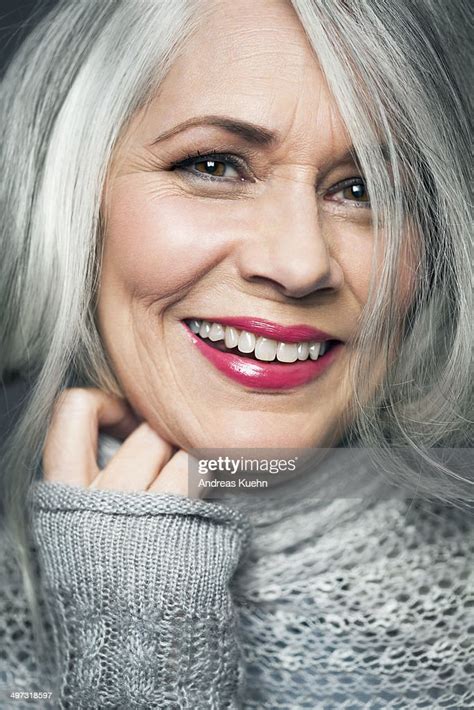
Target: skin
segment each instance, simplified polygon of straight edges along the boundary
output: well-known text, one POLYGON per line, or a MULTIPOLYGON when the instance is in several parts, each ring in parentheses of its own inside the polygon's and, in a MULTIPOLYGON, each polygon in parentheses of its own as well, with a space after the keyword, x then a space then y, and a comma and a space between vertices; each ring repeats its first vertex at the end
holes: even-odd
POLYGON ((292 8, 279 0, 215 3, 208 19, 189 42, 167 76, 154 100, 134 117, 118 147, 108 175, 103 205, 106 228, 97 322, 107 352, 127 403, 95 390, 68 392, 57 405, 45 457, 51 480, 59 480, 65 467, 75 469, 68 481, 101 487, 154 490, 166 472, 177 493, 184 463, 183 453, 192 447, 323 447, 336 445, 344 431, 351 391, 347 375, 352 338, 367 299, 374 242, 370 206, 357 202, 350 190, 338 186, 349 178, 361 178, 357 166, 347 156, 351 143, 313 52, 292 8), (346 344, 331 368, 313 382, 290 390, 267 392, 242 386, 218 373, 187 340, 180 319, 212 315, 261 317, 285 325, 303 323, 325 330, 346 344), (254 146, 219 127, 196 126, 154 144, 158 135, 197 115, 223 115, 254 123, 279 133, 273 146, 254 146), (93 455, 99 426, 115 425, 126 440, 108 468, 99 475, 93 455), (71 429, 71 447, 82 447, 86 431, 90 442, 86 462, 77 465, 61 461, 53 439, 63 437, 67 420, 71 429), (206 175, 205 156, 214 151, 240 156, 246 165, 242 170, 220 160, 224 175, 211 182, 206 175), (130 479, 128 461, 140 461, 145 472, 130 479), (204 155, 185 167, 175 165, 197 151, 204 155))

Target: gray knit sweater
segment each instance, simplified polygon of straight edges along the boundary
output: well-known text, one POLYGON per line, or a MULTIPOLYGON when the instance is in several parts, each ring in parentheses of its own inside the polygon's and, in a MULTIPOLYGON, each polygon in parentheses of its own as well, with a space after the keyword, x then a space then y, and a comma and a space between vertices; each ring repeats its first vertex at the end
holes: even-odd
MULTIPOLYGON (((361 498, 314 495, 319 472, 304 490, 298 489, 293 496, 253 500, 229 496, 225 502, 194 500, 179 496, 92 490, 41 481, 34 484, 30 494, 32 543, 42 581, 44 618, 50 637, 51 659, 39 658, 33 647, 25 598, 7 537, 3 533, 0 544, 2 583, 0 591, 0 708, 24 707, 85 709, 119 708, 217 710, 235 708, 270 710, 457 708, 474 708, 473 675, 473 525, 467 514, 451 507, 368 490, 361 477, 361 498), (50 699, 24 699, 35 691, 50 694, 50 699)), ((355 460, 350 477, 363 474, 364 463, 355 460)))

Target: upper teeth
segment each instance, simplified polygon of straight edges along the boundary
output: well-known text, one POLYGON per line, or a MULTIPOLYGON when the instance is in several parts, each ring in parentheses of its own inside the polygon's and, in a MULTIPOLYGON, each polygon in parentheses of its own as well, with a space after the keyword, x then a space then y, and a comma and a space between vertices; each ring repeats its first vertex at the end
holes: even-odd
POLYGON ((261 336, 257 336, 252 332, 241 330, 215 322, 194 319, 187 321, 191 330, 203 338, 208 338, 212 341, 224 340, 226 347, 231 348, 237 347, 239 351, 245 354, 255 353, 256 359, 264 361, 272 361, 276 358, 279 362, 291 363, 298 360, 303 361, 309 359, 316 360, 323 355, 327 348, 327 342, 307 341, 296 343, 290 343, 278 341, 261 336))

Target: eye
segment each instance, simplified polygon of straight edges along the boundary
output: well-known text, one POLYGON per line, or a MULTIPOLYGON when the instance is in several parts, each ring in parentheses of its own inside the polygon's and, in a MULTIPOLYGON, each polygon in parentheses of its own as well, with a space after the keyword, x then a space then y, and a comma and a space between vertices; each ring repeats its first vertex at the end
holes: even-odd
POLYGON ((240 160, 237 156, 214 153, 203 155, 197 154, 188 156, 183 160, 173 166, 173 170, 183 170, 198 178, 211 179, 219 181, 232 180, 246 181, 242 175, 244 168, 240 160))
POLYGON ((239 177, 238 173, 235 169, 229 162, 210 159, 197 161, 192 165, 197 172, 201 172, 205 174, 220 177, 239 177))
POLYGON ((364 180, 359 177, 355 178, 351 178, 339 183, 329 190, 328 197, 334 201, 342 203, 347 202, 352 202, 355 206, 370 207, 370 198, 367 187, 364 180))

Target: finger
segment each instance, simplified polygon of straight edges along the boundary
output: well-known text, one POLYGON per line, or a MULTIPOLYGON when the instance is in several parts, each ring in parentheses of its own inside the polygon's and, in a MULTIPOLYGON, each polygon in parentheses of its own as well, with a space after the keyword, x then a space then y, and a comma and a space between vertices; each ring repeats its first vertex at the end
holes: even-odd
POLYGON ((173 447, 153 430, 145 421, 127 438, 118 451, 111 459, 107 465, 94 480, 88 488, 94 488, 125 491, 145 491, 169 460, 173 452, 173 447))
POLYGON ((42 461, 45 480, 66 483, 70 485, 88 485, 98 473, 97 456, 98 430, 100 426, 114 426, 120 428, 122 432, 130 432, 139 424, 125 401, 95 388, 72 388, 64 390, 58 398, 55 404, 43 451, 42 461))
POLYGON ((148 489, 149 492, 158 493, 168 493, 182 495, 194 498, 199 498, 203 495, 197 485, 198 476, 190 477, 190 455, 185 451, 181 449, 175 453, 167 464, 163 468, 161 472, 148 489))

